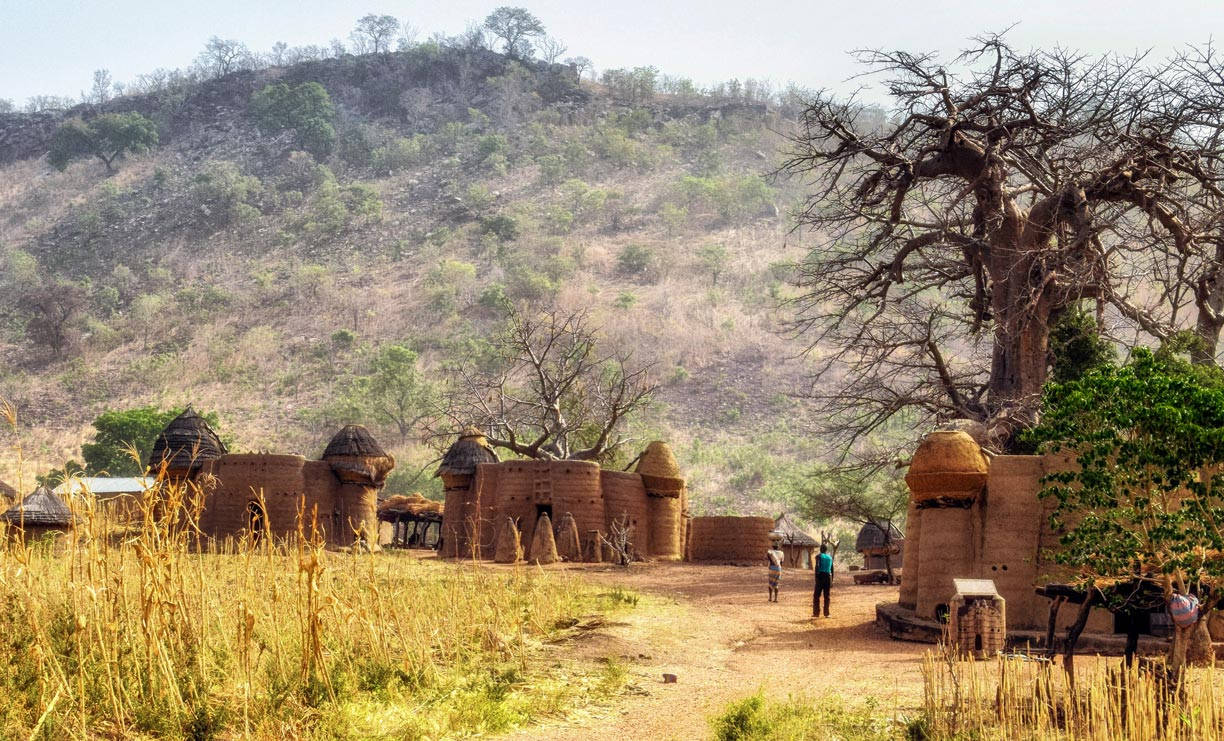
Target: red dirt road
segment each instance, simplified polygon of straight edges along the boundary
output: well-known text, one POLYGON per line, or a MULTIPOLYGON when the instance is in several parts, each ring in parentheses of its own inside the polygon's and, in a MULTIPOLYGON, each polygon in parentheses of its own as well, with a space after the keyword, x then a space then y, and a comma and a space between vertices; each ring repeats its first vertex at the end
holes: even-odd
POLYGON ((642 604, 618 617, 616 623, 556 648, 557 656, 616 657, 629 661, 630 690, 608 707, 582 711, 565 720, 522 729, 510 738, 559 740, 568 739, 702 739, 710 736, 709 718, 721 712, 728 703, 763 689, 769 698, 838 696, 841 703, 856 704, 874 697, 883 713, 906 713, 921 702, 920 658, 928 646, 891 640, 873 626, 875 604, 897 599, 897 587, 853 586, 848 574, 839 574, 835 582, 830 619, 811 619, 812 572, 786 571, 778 604, 767 603, 765 568, 684 564, 636 565, 630 570, 575 566, 572 571, 587 582, 628 588, 646 596, 642 604), (677 684, 663 684, 662 673, 677 674, 677 684))

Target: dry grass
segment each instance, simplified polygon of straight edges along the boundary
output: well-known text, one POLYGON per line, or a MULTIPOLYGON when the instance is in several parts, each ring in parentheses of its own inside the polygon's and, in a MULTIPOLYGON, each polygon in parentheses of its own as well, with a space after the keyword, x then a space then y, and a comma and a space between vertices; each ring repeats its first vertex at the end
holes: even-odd
POLYGON ((1215 741, 1224 738, 1224 690, 1220 673, 1215 668, 1187 669, 1179 686, 1163 679, 1163 664, 1135 664, 1129 669, 1122 669, 1119 661, 1098 661, 1077 669, 1073 688, 1064 670, 1048 662, 1026 657, 1006 657, 982 662, 949 660, 945 655, 932 653, 924 659, 924 709, 919 719, 910 724, 911 738, 950 739, 1072 739, 1088 741, 1111 741, 1115 739, 1166 739, 1170 741, 1215 741))
MULTIPOLYGON (((6 533, 0 555, 0 644, 10 661, 0 675, 0 738, 440 738, 508 730, 617 693, 625 677, 618 665, 575 664, 546 671, 542 667, 543 644, 585 613, 618 609, 626 600, 600 594, 575 580, 525 567, 511 570, 427 561, 396 554, 350 554, 325 551, 310 513, 300 512, 298 536, 283 542, 245 538, 210 546, 196 529, 201 503, 197 488, 166 482, 143 496, 137 523, 118 531, 90 497, 73 499, 78 525, 68 540, 28 542, 17 532, 6 533)), ((10 409, 3 415, 11 426, 16 421, 10 409)))

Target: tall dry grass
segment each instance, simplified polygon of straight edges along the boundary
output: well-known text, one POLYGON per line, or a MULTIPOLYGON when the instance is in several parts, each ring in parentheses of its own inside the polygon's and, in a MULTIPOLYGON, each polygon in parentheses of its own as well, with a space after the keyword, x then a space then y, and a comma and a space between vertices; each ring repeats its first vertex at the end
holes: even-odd
POLYGON ((116 531, 88 496, 72 501, 79 522, 69 539, 32 542, 10 531, 0 552, 0 646, 8 660, 0 675, 0 738, 443 738, 508 729, 618 690, 624 674, 618 667, 573 666, 543 670, 539 658, 541 642, 585 612, 611 607, 610 601, 573 580, 531 569, 501 570, 434 562, 397 554, 350 554, 325 551, 307 513, 302 513, 298 536, 284 542, 245 538, 209 545, 194 527, 201 502, 192 487, 166 482, 143 495, 137 523, 116 531))
POLYGON ((1224 738, 1224 681, 1216 668, 1187 669, 1179 684, 1165 677, 1163 662, 1140 661, 1125 669, 1120 660, 1102 659, 1077 667, 1073 688, 1061 667, 1035 657, 1000 657, 986 661, 958 661, 941 652, 928 653, 923 661, 924 701, 921 715, 909 725, 909 737, 931 739, 1009 739, 1111 741, 1122 739, 1165 739, 1169 741, 1216 741, 1224 738))

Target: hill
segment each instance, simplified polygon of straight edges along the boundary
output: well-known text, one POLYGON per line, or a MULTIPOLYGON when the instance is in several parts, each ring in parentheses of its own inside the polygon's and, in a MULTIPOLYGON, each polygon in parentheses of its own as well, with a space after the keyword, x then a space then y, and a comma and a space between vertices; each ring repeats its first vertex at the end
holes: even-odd
MULTIPOLYGON (((100 411, 149 404, 166 408, 187 403, 216 412, 237 448, 316 452, 339 423, 360 415, 402 461, 394 488, 430 488, 428 477, 413 478, 436 454, 428 444, 355 407, 352 392, 384 347, 399 343, 418 353, 423 375, 444 383, 448 365, 479 354, 504 315, 503 302, 591 309, 607 339, 653 362, 663 386, 655 409, 634 423, 641 438, 670 438, 691 475, 696 509, 773 512, 787 481, 823 452, 804 432, 803 410, 790 394, 803 384, 802 345, 779 334, 789 263, 802 255, 786 215, 801 196, 801 184, 771 178, 795 109, 762 99, 695 93, 690 85, 660 85, 652 70, 623 71, 598 84, 580 79, 572 66, 517 60, 490 51, 429 43, 401 52, 323 59, 184 82, 59 113, 0 114, 0 307, 0 394, 18 407, 22 428, 6 442, 24 445, 26 477, 77 456, 100 411), (159 145, 125 160, 111 177, 97 160, 80 160, 57 172, 43 156, 63 119, 136 110, 157 124, 159 145), (293 128, 276 131, 251 100, 274 84, 292 92, 309 83, 321 84, 330 102, 334 141, 318 147, 293 128)), ((0 456, 0 479, 17 480, 18 461, 0 456)))

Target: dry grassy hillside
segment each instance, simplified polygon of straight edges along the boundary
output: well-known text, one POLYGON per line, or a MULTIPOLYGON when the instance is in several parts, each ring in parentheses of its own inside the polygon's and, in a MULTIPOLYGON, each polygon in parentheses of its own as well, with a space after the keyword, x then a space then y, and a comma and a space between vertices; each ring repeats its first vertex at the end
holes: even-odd
MULTIPOLYGON (((789 395, 802 383, 801 345, 780 336, 787 263, 803 254, 786 215, 800 194, 799 185, 766 177, 780 160, 785 115, 724 100, 658 95, 634 102, 592 83, 568 81, 558 93, 557 70, 522 67, 485 52, 474 65, 483 79, 456 84, 454 53, 419 60, 420 51, 385 56, 376 75, 349 58, 221 78, 177 93, 110 102, 108 110, 142 110, 160 125, 161 145, 123 162, 110 178, 98 161, 81 160, 59 173, 42 158, 20 158, 0 168, 0 299, 5 307, 0 344, 0 395, 14 401, 21 416, 26 478, 77 456, 97 412, 134 406, 192 404, 215 412, 237 448, 317 452, 336 425, 357 414, 344 395, 382 347, 395 342, 415 349, 426 376, 444 383, 446 366, 475 353, 502 318, 502 301, 592 308, 607 338, 654 362, 663 387, 656 408, 635 423, 641 436, 670 438, 692 474, 697 508, 773 511, 779 492, 768 484, 822 453, 804 434, 802 411, 789 395), (301 152, 291 133, 262 132, 245 105, 252 94, 273 81, 322 81, 335 105, 336 146, 326 157, 301 152), (69 314, 58 351, 40 336, 38 295, 69 314), (396 74, 416 87, 387 91, 396 74)), ((434 452, 384 420, 364 419, 395 452, 405 473, 427 464, 434 452)), ((0 457, 0 479, 18 479, 16 459, 0 457)))

